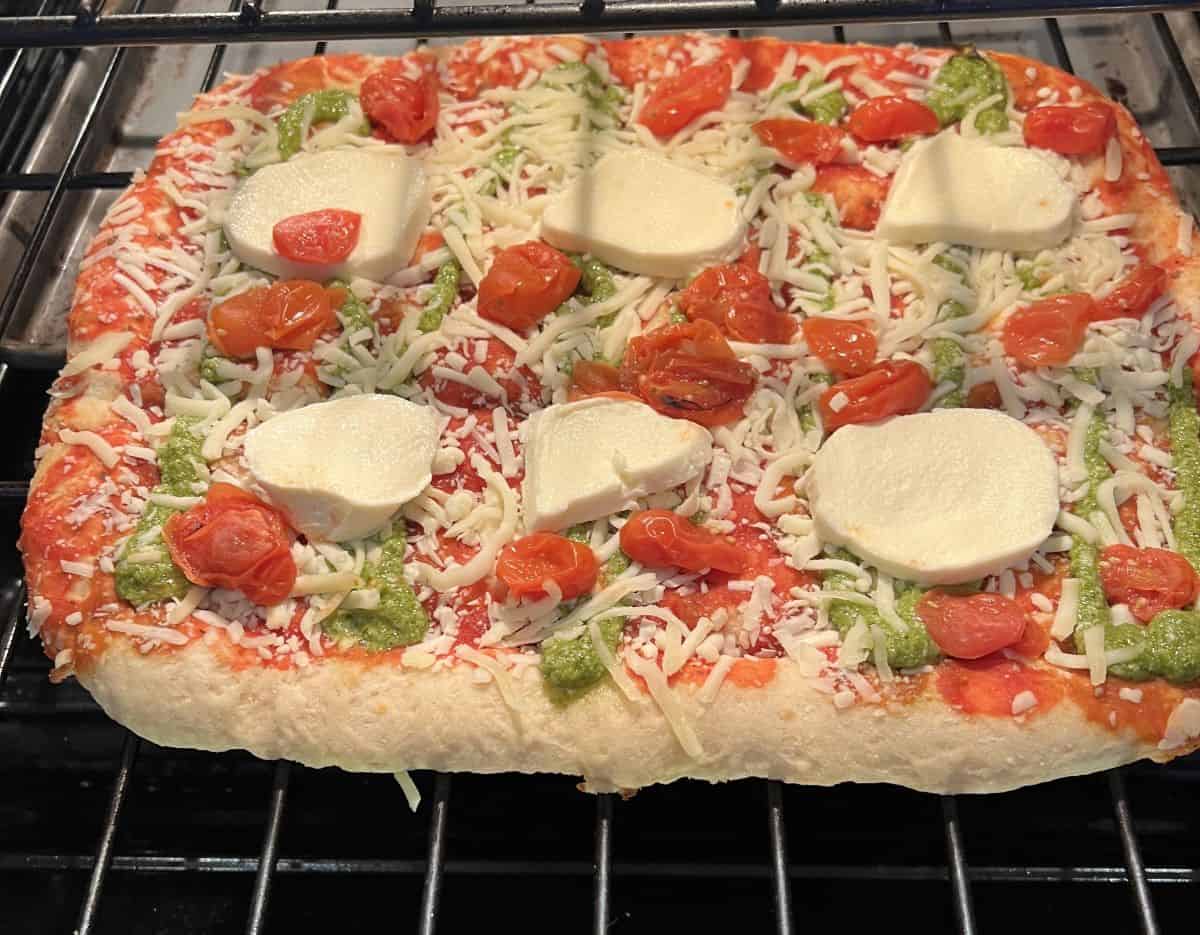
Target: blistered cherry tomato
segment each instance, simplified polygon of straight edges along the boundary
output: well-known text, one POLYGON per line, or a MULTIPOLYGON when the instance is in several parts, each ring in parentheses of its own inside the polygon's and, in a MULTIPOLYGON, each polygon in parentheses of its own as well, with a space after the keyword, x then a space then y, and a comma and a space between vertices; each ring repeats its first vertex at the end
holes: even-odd
POLYGON ((1116 117, 1111 107, 1101 102, 1088 102, 1080 105, 1043 105, 1030 110, 1026 115, 1024 125, 1024 138, 1027 145, 1047 149, 1065 155, 1083 155, 1102 152, 1116 130, 1116 117))
POLYGON ((967 392, 966 401, 967 408, 999 409, 1003 408, 1003 401, 996 383, 991 381, 974 384, 967 392))
POLYGON ((1004 324, 1001 341, 1006 352, 1024 366, 1031 367, 1066 365, 1083 344, 1088 323, 1096 312, 1096 302, 1088 295, 1081 292, 1046 297, 1014 312, 1004 324))
POLYGON ((409 144, 416 143, 428 135, 435 126, 439 110, 438 85, 436 75, 426 70, 417 81, 404 76, 404 64, 393 62, 367 76, 360 89, 360 102, 364 113, 372 123, 381 126, 393 141, 409 144))
POLYGON ((258 346, 296 350, 309 350, 322 332, 333 325, 335 318, 329 292, 318 283, 308 280, 280 280, 267 287, 254 287, 214 306, 209 313, 207 331, 210 341, 225 356, 240 359, 253 357, 258 346))
POLYGON ((804 320, 801 327, 810 351, 821 360, 829 370, 841 376, 859 376, 869 370, 875 360, 877 349, 877 340, 873 331, 862 322, 816 317, 804 320))
POLYGON ((756 122, 752 130, 765 145, 775 149, 787 160, 793 163, 810 163, 814 165, 823 165, 834 161, 842 153, 842 143, 846 136, 844 131, 835 127, 813 121, 791 118, 775 118, 756 122))
POLYGON ((692 66, 674 75, 661 79, 647 98, 640 111, 638 121, 658 137, 669 137, 705 113, 721 108, 729 97, 732 81, 732 72, 728 61, 719 60, 709 64, 692 66))
POLYGON ((640 397, 661 413, 710 426, 726 424, 741 417, 747 400, 755 388, 758 373, 749 364, 739 361, 715 325, 705 320, 661 327, 632 339, 627 346, 620 371, 621 388, 640 397))
POLYGON ((553 311, 575 291, 581 276, 580 271, 565 254, 540 241, 530 241, 506 248, 498 253, 479 287, 477 309, 480 316, 518 331, 527 330, 553 311))
POLYGON ((217 304, 210 310, 207 323, 207 332, 210 342, 225 356, 238 359, 253 357, 258 346, 265 345, 263 330, 263 313, 268 287, 262 286, 248 289, 217 304))
POLYGON ((873 230, 878 222, 890 185, 889 179, 879 177, 860 166, 831 165, 818 167, 811 191, 830 194, 837 205, 841 225, 847 228, 866 231, 873 230))
POLYGON ((533 597, 540 598, 546 595, 545 583, 550 580, 561 590, 561 599, 568 600, 590 591, 598 577, 599 566, 593 550, 589 546, 550 532, 536 532, 511 542, 502 549, 497 560, 496 575, 508 588, 510 595, 516 598, 533 597))
POLYGON ((1021 639, 1026 623, 1024 612, 1015 600, 996 593, 980 593, 967 596, 952 595, 938 590, 932 590, 923 596, 916 606, 916 612, 925 625, 933 641, 946 655, 960 659, 977 659, 1016 643, 1021 639))
POLYGON ((796 320, 776 307, 772 299, 769 281, 758 271, 740 263, 707 268, 678 296, 680 310, 692 321, 703 319, 710 321, 732 340, 759 343, 788 343, 797 330, 796 320))
POLYGON ((1156 265, 1143 263, 1138 265, 1118 283, 1116 287, 1103 298, 1096 301, 1090 320, 1094 322, 1125 318, 1139 318, 1146 312, 1152 303, 1162 296, 1166 289, 1167 277, 1166 271, 1156 265))
POLYGON ((819 404, 825 431, 831 431, 844 425, 872 422, 895 415, 917 412, 928 398, 933 388, 928 373, 921 365, 909 360, 885 361, 862 375, 833 384, 820 397, 819 404), (834 400, 842 396, 835 408, 834 400))
POLYGON ((340 263, 349 257, 358 243, 362 220, 360 213, 338 209, 324 209, 287 217, 275 224, 273 230, 273 241, 276 252, 283 257, 298 263, 325 265, 340 263))
POLYGON ((1197 595, 1197 576, 1187 559, 1178 553, 1156 548, 1138 548, 1117 543, 1104 549, 1099 560, 1100 577, 1109 603, 1126 603, 1135 617, 1147 623, 1162 610, 1182 608, 1192 603, 1197 595))
POLYGON ((618 369, 612 365, 604 362, 580 360, 575 363, 572 368, 568 394, 571 401, 591 396, 620 391, 620 381, 618 369))
POLYGON ((240 488, 229 484, 215 483, 209 489, 204 502, 169 517, 163 527, 163 537, 172 558, 190 582, 197 585, 239 590, 255 604, 274 605, 287 597, 295 581, 297 569, 291 554, 286 524, 278 512, 240 488))
POLYGON ((734 543, 710 532, 669 510, 655 509, 633 514, 622 528, 620 534, 620 545, 623 552, 636 562, 654 568, 675 567, 688 571, 714 569, 730 573, 738 573, 744 565, 742 553, 734 543))
POLYGON ((848 119, 848 128, 855 137, 865 142, 872 143, 895 141, 909 136, 931 134, 938 132, 940 124, 936 114, 929 108, 918 102, 902 96, 887 95, 868 99, 853 110, 848 119))

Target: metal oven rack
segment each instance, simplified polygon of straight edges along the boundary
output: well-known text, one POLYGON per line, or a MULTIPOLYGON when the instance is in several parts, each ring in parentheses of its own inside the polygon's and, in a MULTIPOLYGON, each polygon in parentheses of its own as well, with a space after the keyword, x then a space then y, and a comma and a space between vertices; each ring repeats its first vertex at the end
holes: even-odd
POLYGON ((1102 922, 1110 931, 1155 933, 1191 927, 1200 903, 1199 763, 1195 757, 1164 767, 1135 767, 989 798, 935 797, 882 787, 803 788, 750 780, 719 789, 689 783, 643 792, 631 801, 578 795, 567 780, 543 777, 420 777, 428 801, 411 817, 391 780, 153 747, 112 725, 77 686, 45 686, 46 662, 23 631, 24 591, 14 545, 46 389, 62 357, 63 318, 80 241, 86 242, 91 208, 128 184, 132 164, 113 157, 110 132, 119 115, 146 103, 125 97, 126 71, 141 71, 166 46, 210 45, 197 90, 211 88, 238 49, 305 40, 318 55, 331 43, 365 38, 416 41, 489 33, 715 28, 837 41, 1010 42, 1073 71, 1075 64, 1119 99, 1131 93, 1107 59, 1130 54, 1148 96, 1135 111, 1193 211, 1200 193, 1200 96, 1195 77, 1200 45, 1200 3, 1010 0, 633 0, 466 5, 420 0, 396 10, 346 9, 336 0, 284 1, 323 9, 269 11, 260 0, 181 3, 179 11, 146 0, 37 0, 10 12, 0 0, 0 402, 5 442, 0 452, 0 883, 0 930, 125 932, 309 930, 387 911, 406 929, 456 931, 480 920, 502 929, 635 932, 670 925, 788 933, 822 925, 849 931, 890 923, 969 933, 1102 922))

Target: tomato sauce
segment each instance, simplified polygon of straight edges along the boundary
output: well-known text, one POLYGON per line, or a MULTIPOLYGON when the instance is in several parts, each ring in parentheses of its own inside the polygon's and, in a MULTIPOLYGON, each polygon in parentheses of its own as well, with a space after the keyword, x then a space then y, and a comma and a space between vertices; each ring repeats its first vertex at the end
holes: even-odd
POLYGON ((1024 712, 1026 717, 1044 713, 1054 707, 1063 697, 1064 689, 1055 675, 1009 659, 999 653, 981 659, 972 661, 947 659, 938 665, 935 677, 936 688, 947 704, 967 714, 980 714, 1001 717, 1013 717, 1013 700, 1025 691, 1032 692, 1037 700, 1036 706, 1024 712))

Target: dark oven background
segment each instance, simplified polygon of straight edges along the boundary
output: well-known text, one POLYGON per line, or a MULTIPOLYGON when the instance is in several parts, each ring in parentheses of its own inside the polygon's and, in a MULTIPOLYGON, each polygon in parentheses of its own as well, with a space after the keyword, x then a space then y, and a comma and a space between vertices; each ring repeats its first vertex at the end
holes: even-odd
POLYGON ((739 33, 834 41, 966 43, 1020 52, 1078 72, 1130 107, 1157 148, 1190 210, 1200 208, 1200 21, 1183 4, 1098 4, 949 0, 835 0, 632 2, 509 6, 480 10, 450 2, 361 14, 385 1, 323 0, 150 2, 146 0, 0 0, 0 423, 0 932, 308 932, 380 924, 399 931, 656 932, 867 930, 914 924, 924 932, 1074 931, 1095 925, 1110 932, 1194 931, 1200 897, 1200 758, 1126 769, 990 797, 936 797, 885 787, 814 789, 747 780, 718 787, 688 782, 643 791, 629 800, 581 795, 570 778, 415 774, 424 799, 414 815, 393 779, 262 762, 242 753, 213 755, 143 744, 108 720, 77 685, 49 686, 47 660, 26 634, 16 534, 47 390, 61 357, 75 265, 99 218, 195 92, 230 72, 326 50, 399 53, 420 40, 381 35, 534 30, 619 31, 648 25, 737 27, 739 33), (1080 13, 1063 19, 962 19, 984 6, 995 13, 1080 13))

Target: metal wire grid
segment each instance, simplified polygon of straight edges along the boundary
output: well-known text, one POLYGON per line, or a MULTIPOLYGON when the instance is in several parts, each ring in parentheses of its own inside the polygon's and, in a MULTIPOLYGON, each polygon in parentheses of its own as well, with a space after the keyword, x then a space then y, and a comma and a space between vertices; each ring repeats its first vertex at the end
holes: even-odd
MULTIPOLYGON (((614 877, 649 875, 667 877, 770 878, 776 932, 789 935, 794 931, 792 879, 949 880, 957 929, 965 935, 976 933, 972 882, 1077 880, 1128 883, 1142 933, 1157 935, 1159 926, 1121 769, 1108 773, 1108 790, 1123 853, 1123 867, 968 867, 957 799, 941 797, 941 821, 945 842, 945 866, 797 866, 788 862, 783 786, 775 781, 765 781, 767 865, 620 862, 615 859, 615 795, 600 795, 595 799, 594 856, 590 865, 555 863, 554 873, 592 876, 592 931, 604 935, 611 925, 614 877)), ((166 29, 163 17, 141 14, 146 0, 137 0, 128 15, 98 16, 100 3, 79 0, 73 15, 60 15, 61 2, 42 0, 36 15, 18 20, 17 34, 27 40, 0 74, 0 114, 27 92, 30 82, 18 80, 29 55, 43 56, 33 67, 34 81, 49 82, 64 60, 34 50, 43 46, 73 46, 91 42, 137 44, 212 39, 252 41, 306 38, 317 32, 330 38, 359 36, 375 22, 361 12, 339 11, 331 0, 324 14, 263 14, 259 0, 231 0, 227 14, 195 14, 178 28, 166 29), (233 33, 224 26, 234 16, 246 29, 233 33)), ((49 194, 0 306, 0 331, 20 303, 33 267, 67 191, 126 187, 130 173, 79 171, 86 142, 111 91, 125 52, 119 47, 109 63, 57 173, 12 172, 13 160, 0 160, 0 192, 48 190, 49 194)), ((283 872, 349 871, 424 874, 417 928, 421 935, 432 935, 438 923, 443 881, 448 873, 494 873, 485 862, 447 860, 451 777, 440 774, 435 777, 424 865, 388 860, 284 860, 283 872)), ((150 871, 175 867, 172 857, 121 858, 113 853, 141 742, 127 731, 93 857, 27 856, 23 865, 36 869, 82 869, 91 872, 74 931, 84 935, 94 932, 106 881, 113 867, 150 871)), ((810 0, 796 0, 785 5, 761 3, 751 11, 736 3, 671 4, 688 15, 669 23, 679 28, 752 21, 754 10, 777 9, 783 22, 826 23, 834 6, 842 18, 934 19, 936 15, 979 18, 979 11, 954 2, 890 4, 890 16, 869 0, 843 0, 811 14, 810 0)), ((253 935, 264 932, 273 881, 280 871, 279 840, 293 766, 276 763, 258 858, 211 858, 207 868, 255 873, 245 930, 253 935)), ((528 6, 523 12, 538 19, 534 30, 525 18, 498 26, 484 15, 436 22, 444 34, 476 34, 487 31, 544 31, 581 26, 576 8, 528 6)), ((1196 126, 1200 129, 1200 93, 1164 16, 1154 12, 1153 23, 1196 126)), ((25 588, 19 583, 9 593, 5 627, 0 639, 0 701, 24 620, 25 588)), ((1167 9, 1176 4, 1089 3, 1054 6, 1052 12, 1111 12, 1115 9, 1167 9)), ((1158 156, 1167 166, 1200 165, 1200 146, 1159 148, 1158 156)), ((1059 67, 1074 71, 1057 19, 1043 18, 1059 67)), ((1155 882, 1200 882, 1200 869, 1162 868, 1151 871, 1155 882)), ((200 91, 212 89, 219 74, 226 45, 214 46, 200 91)), ((21 501, 28 492, 28 480, 0 481, 0 500, 21 501)), ((1014 16, 1032 9, 1029 0, 1001 0, 988 11, 1014 16)), ((663 8, 649 2, 619 5, 658 16, 641 24, 664 26, 663 8)), ((953 27, 945 19, 937 24, 944 43, 954 42, 953 27)), ((584 3, 584 18, 590 26, 604 6, 584 3)), ((14 45, 8 19, 0 45, 14 45)), ((430 24, 434 4, 418 2, 430 24)), ((843 27, 834 26, 835 39, 844 41, 843 27)), ((0 363, 0 386, 10 367, 0 363)), ((0 135, 0 157, 5 156, 5 138, 0 135)), ((1045 4, 1031 4, 1037 12, 1047 11, 1045 4)), ((324 39, 314 49, 324 52, 324 39)))

